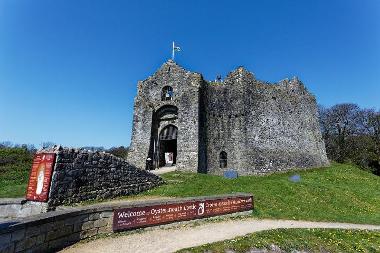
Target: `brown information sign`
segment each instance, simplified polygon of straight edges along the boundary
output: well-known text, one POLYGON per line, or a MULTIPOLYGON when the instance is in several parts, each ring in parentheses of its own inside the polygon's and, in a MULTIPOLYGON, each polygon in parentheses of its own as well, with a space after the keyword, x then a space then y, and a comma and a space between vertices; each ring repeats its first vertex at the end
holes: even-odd
POLYGON ((182 202, 151 205, 152 206, 135 207, 119 209, 114 210, 113 219, 113 230, 115 231, 162 224, 178 221, 188 220, 214 216, 232 213, 253 210, 253 196, 228 196, 228 197, 203 200, 186 201, 182 202))
POLYGON ((48 200, 51 178, 54 166, 55 158, 55 153, 39 153, 34 156, 34 158, 31 172, 30 174, 26 197, 27 200, 45 202, 48 200))

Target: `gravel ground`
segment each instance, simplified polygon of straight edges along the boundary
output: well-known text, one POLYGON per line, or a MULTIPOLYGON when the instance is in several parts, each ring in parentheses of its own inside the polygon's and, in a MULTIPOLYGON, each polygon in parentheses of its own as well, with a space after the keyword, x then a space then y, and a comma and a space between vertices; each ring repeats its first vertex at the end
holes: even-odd
POLYGON ((229 239, 254 232, 272 229, 283 228, 331 228, 354 229, 359 229, 380 230, 380 226, 359 224, 321 222, 319 222, 283 220, 260 220, 250 218, 241 220, 232 220, 210 223, 205 223, 199 226, 187 227, 177 227, 165 230, 159 229, 149 230, 145 232, 116 237, 103 238, 85 243, 79 243, 60 251, 65 253, 76 252, 86 253, 105 252, 109 252, 154 253, 163 253, 174 252, 180 249, 197 246, 218 241, 229 239))

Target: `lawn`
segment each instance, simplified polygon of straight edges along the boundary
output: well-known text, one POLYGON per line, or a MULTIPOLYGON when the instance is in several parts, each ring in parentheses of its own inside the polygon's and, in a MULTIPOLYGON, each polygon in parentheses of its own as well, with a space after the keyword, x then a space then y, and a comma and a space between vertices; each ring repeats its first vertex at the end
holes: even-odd
POLYGON ((343 164, 334 164, 327 168, 295 171, 284 173, 278 173, 265 176, 248 176, 235 179, 227 179, 217 176, 193 173, 173 172, 162 175, 167 184, 148 191, 139 195, 182 197, 242 192, 253 193, 255 200, 255 210, 253 215, 260 218, 268 218, 346 222, 357 223, 380 224, 380 177, 374 175, 351 165, 343 164), (301 178, 300 182, 293 182, 288 179, 292 174, 299 174, 301 178))
POLYGON ((180 250, 181 253, 202 253, 206 252, 213 253, 224 253, 228 249, 243 253, 247 252, 251 249, 270 249, 272 245, 276 245, 282 250, 288 252, 295 250, 302 250, 310 252, 351 252, 355 253, 360 252, 380 252, 380 231, 354 230, 322 229, 279 229, 255 233, 233 239, 192 248, 180 250))
MULTIPOLYGON (((148 196, 184 197, 242 192, 252 193, 255 198, 255 208, 253 215, 259 218, 271 218, 345 222, 360 223, 380 224, 380 177, 374 175, 351 165, 336 163, 327 168, 293 171, 285 173, 279 173, 263 176, 248 176, 235 179, 228 179, 218 176, 194 173, 173 172, 162 175, 167 184, 158 187, 136 196, 126 196, 121 198, 138 198, 148 196), (302 179, 298 182, 291 182, 288 177, 298 173, 302 179)), ((33 155, 23 149, 16 149, 0 149, 0 197, 24 197, 33 155)))
POLYGON ((25 195, 27 184, 32 163, 33 155, 25 149, 21 148, 0 148, 0 198, 21 197, 25 195))

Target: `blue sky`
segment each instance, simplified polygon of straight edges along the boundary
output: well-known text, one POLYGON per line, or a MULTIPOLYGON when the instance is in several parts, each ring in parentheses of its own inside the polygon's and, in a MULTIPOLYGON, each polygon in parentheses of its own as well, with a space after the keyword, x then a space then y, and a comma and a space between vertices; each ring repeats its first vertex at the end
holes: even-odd
POLYGON ((139 1, 73 0, 0 0, 0 140, 39 145, 42 141, 50 141, 67 146, 129 146, 132 126, 133 104, 137 82, 152 74, 171 54, 171 43, 174 39, 182 49, 176 60, 181 65, 190 70, 202 73, 206 79, 213 80, 218 73, 223 76, 241 64, 254 73, 258 79, 274 82, 297 75, 316 97, 319 103, 328 106, 338 103, 352 102, 364 107, 380 109, 380 0, 368 0, 306 1, 302 0, 276 1, 139 1))

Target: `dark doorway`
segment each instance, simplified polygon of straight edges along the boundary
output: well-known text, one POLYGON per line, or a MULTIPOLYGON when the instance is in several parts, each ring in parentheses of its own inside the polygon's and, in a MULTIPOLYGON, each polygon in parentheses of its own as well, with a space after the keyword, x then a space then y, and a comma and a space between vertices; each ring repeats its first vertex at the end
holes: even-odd
POLYGON ((177 127, 173 125, 169 125, 167 126, 161 130, 159 137, 159 167, 174 165, 176 164, 177 148, 177 127))

